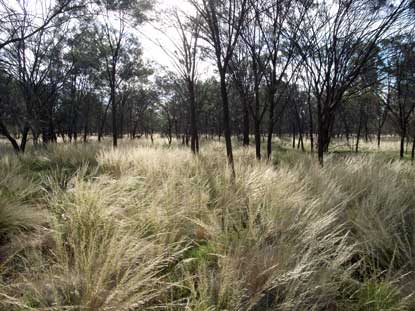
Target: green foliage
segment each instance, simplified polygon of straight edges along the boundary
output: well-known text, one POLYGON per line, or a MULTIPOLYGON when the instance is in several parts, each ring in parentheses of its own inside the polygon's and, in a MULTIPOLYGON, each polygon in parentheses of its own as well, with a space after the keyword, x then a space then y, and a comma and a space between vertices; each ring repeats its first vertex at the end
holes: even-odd
POLYGON ((403 310, 404 308, 401 303, 401 299, 399 291, 390 284, 385 282, 379 281, 368 281, 362 285, 357 295, 358 299, 359 310, 370 311, 403 310))

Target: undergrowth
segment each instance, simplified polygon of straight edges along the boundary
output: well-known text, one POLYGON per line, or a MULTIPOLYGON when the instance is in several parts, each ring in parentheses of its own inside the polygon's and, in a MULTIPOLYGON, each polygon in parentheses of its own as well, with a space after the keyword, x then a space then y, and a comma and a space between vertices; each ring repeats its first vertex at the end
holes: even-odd
POLYGON ((235 152, 236 177, 234 181, 225 160, 224 145, 211 142, 204 145, 199 156, 193 156, 189 150, 175 146, 168 148, 161 144, 125 143, 115 150, 92 143, 87 145, 58 145, 45 150, 34 150, 20 157, 6 153, 0 160, 0 310, 234 310, 414 310, 415 269, 415 171, 411 163, 387 161, 378 155, 361 155, 341 158, 329 156, 323 169, 310 155, 281 148, 276 152, 273 162, 256 161, 253 149, 240 147, 235 152))

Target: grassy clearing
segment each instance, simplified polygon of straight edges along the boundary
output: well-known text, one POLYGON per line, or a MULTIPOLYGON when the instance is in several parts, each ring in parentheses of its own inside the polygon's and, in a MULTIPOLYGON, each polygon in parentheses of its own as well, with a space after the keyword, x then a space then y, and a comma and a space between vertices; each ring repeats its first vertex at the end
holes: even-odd
POLYGON ((1 179, 0 186, 0 310, 259 310, 414 310, 415 226, 415 170, 410 162, 388 161, 382 156, 365 154, 346 157, 329 156, 323 169, 309 155, 279 147, 272 163, 257 162, 252 149, 238 148, 235 153, 237 178, 234 182, 226 165, 224 146, 216 142, 204 143, 200 156, 195 157, 186 149, 176 146, 169 148, 159 140, 154 146, 145 142, 126 143, 116 150, 94 144, 82 145, 60 145, 44 150, 34 150, 19 158, 7 151, 0 160, 1 179))

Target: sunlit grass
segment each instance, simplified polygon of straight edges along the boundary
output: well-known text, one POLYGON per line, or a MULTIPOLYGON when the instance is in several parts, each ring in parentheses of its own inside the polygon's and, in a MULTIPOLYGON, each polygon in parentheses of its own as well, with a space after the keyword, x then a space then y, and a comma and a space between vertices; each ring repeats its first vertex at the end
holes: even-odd
MULTIPOLYGON (((413 274, 415 243, 415 170, 410 162, 390 161, 375 152, 341 156, 328 154, 325 167, 321 168, 310 154, 291 149, 287 141, 276 141, 273 161, 256 161, 254 148, 235 147, 236 180, 226 164, 224 142, 203 141, 200 156, 195 156, 179 142, 168 145, 166 140, 158 137, 153 144, 148 140, 123 141, 118 149, 111 149, 110 142, 52 146, 47 149, 29 150, 27 154, 19 157, 7 152, 0 159, 3 178, 0 182, 0 310, 329 310, 410 310, 415 283, 413 274)), ((369 143, 361 147, 374 149, 369 143)))

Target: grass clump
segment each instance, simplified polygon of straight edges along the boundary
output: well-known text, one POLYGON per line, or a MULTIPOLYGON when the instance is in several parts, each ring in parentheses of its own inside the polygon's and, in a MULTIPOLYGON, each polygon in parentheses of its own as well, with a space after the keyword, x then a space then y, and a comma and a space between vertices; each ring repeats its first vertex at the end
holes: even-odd
POLYGON ((200 156, 194 156, 187 150, 175 146, 167 148, 159 142, 153 147, 144 143, 127 143, 116 150, 103 148, 60 145, 34 155, 52 158, 58 169, 29 170, 25 158, 1 158, 8 181, 0 184, 2 202, 23 207, 28 216, 40 212, 40 219, 20 216, 17 209, 8 210, 18 222, 3 229, 5 247, 18 246, 19 252, 9 252, 0 260, 0 309, 9 310, 242 310, 410 310, 415 283, 413 278, 415 244, 414 225, 415 200, 413 184, 415 170, 409 163, 389 162, 379 156, 328 157, 324 169, 304 154, 283 149, 277 151, 274 164, 256 160, 253 149, 240 148, 235 151, 236 180, 225 163, 223 144, 215 143, 204 144, 200 156), (80 159, 71 161, 64 154, 79 154, 80 159), (61 173, 66 166, 68 173, 61 173))

